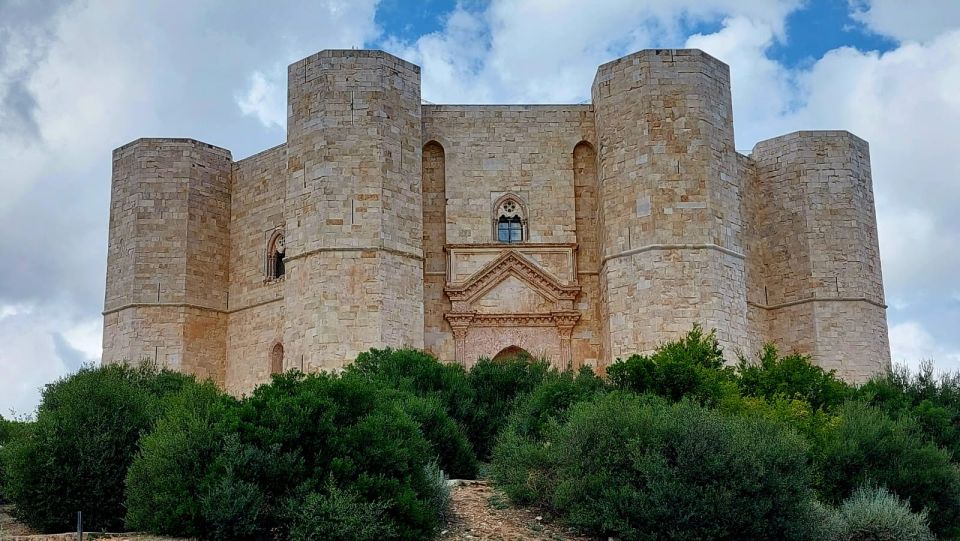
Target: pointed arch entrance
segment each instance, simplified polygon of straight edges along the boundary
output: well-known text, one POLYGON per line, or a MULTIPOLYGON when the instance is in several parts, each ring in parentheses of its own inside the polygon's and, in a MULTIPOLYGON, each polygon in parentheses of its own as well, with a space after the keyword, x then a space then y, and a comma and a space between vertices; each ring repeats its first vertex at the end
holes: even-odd
POLYGON ((532 357, 529 352, 520 347, 513 345, 504 348, 491 359, 496 362, 520 358, 525 359, 531 359, 532 357))

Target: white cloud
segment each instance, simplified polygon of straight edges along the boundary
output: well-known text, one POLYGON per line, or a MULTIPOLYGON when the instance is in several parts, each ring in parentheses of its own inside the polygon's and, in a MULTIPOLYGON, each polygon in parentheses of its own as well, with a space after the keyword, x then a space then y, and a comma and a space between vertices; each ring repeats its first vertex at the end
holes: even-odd
POLYGON ((891 357, 894 363, 903 363, 915 371, 923 361, 934 361, 937 368, 943 370, 960 370, 960 351, 956 350, 951 351, 943 347, 941 343, 917 321, 906 321, 890 326, 890 335, 891 357))
POLYGON ((321 49, 359 47, 378 35, 374 20, 375 0, 312 2, 235 3, 224 0, 200 3, 154 1, 131 3, 38 0, 29 2, 0 2, 0 207, 0 257, 5 262, 0 285, 0 410, 30 411, 38 397, 37 388, 87 360, 99 358, 112 149, 141 136, 192 137, 230 148, 237 159, 282 141, 285 103, 285 64, 321 49), (251 116, 245 115, 234 96, 242 96, 251 116))
POLYGON ((277 127, 283 128, 286 124, 286 91, 285 80, 282 86, 278 81, 279 77, 275 76, 269 79, 261 71, 254 71, 250 78, 250 84, 245 93, 238 95, 236 99, 241 111, 244 115, 255 116, 266 128, 277 127))
POLYGON ((899 41, 925 41, 960 26, 960 3, 955 0, 850 0, 853 18, 862 23, 869 29, 876 33, 894 38, 899 41))

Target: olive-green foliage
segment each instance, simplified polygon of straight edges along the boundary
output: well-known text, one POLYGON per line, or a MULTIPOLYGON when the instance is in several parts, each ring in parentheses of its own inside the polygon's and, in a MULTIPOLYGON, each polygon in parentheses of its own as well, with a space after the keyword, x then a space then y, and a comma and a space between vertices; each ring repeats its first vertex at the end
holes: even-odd
POLYGON ((907 502, 899 498, 884 488, 876 488, 860 487, 836 510, 828 509, 828 515, 821 521, 824 530, 822 538, 827 541, 934 541, 935 537, 928 527, 927 513, 923 511, 916 513, 912 512, 907 502))
POLYGON ((474 478, 477 473, 477 459, 468 435, 469 422, 473 415, 474 394, 466 373, 461 365, 440 362, 424 352, 408 349, 372 349, 359 355, 356 361, 347 367, 344 377, 361 377, 420 397, 424 400, 405 400, 406 410, 419 422, 439 461, 441 468, 454 478, 474 478), (436 409, 438 403, 446 414, 436 409))
MULTIPOLYGON (((542 495, 539 502, 550 507, 567 522, 597 536, 633 539, 789 539, 805 537, 808 515, 804 512, 812 495, 809 469, 805 459, 806 445, 800 436, 768 421, 726 416, 689 403, 670 405, 655 397, 613 392, 573 405, 566 423, 548 422, 537 445, 542 495)), ((495 452, 495 461, 513 457, 495 452)))
POLYGON ((932 529, 939 535, 954 537, 960 534, 960 470, 952 463, 950 454, 926 439, 913 419, 905 417, 893 419, 879 410, 857 403, 848 403, 839 409, 839 423, 818 446, 815 456, 820 473, 818 490, 827 502, 837 504, 852 494, 861 485, 875 483, 886 487, 901 498, 909 500, 911 508, 917 512, 925 508, 929 511, 932 529))
POLYGON ((822 410, 839 406, 852 395, 854 389, 835 376, 834 371, 826 371, 810 362, 809 357, 797 354, 780 356, 774 346, 767 344, 759 354, 755 362, 751 362, 741 355, 738 366, 738 384, 744 395, 772 398, 779 396, 806 401, 814 410, 822 410))
POLYGON ((292 373, 274 377, 272 384, 259 387, 240 406, 239 438, 245 448, 254 450, 228 462, 227 467, 214 466, 214 479, 226 478, 253 503, 257 500, 244 482, 255 486, 264 501, 252 537, 265 536, 266 532, 280 531, 287 525, 282 512, 284 500, 297 494, 320 493, 329 482, 365 501, 388 501, 383 520, 391 524, 395 539, 421 539, 431 536, 441 520, 432 504, 435 490, 426 469, 431 460, 430 444, 425 440, 418 425, 395 398, 396 391, 361 377, 340 377, 324 374, 308 375, 292 373))
POLYGON ((653 355, 634 355, 625 360, 618 360, 606 370, 612 385, 620 389, 640 393, 652 393, 676 401, 686 397, 707 405, 715 404, 724 394, 726 388, 731 386, 734 376, 732 369, 723 367, 722 351, 713 331, 705 335, 699 326, 695 326, 683 339, 659 346, 653 355))
POLYGON ((207 533, 206 522, 198 494, 210 488, 203 485, 209 466, 223 451, 225 437, 233 427, 230 421, 238 404, 209 382, 201 385, 188 386, 170 400, 170 405, 153 430, 141 439, 139 452, 129 468, 126 479, 127 525, 132 530, 159 532, 180 537, 198 537, 207 533))
POLYGON ((497 436, 505 425, 518 397, 531 391, 553 371, 547 362, 523 357, 500 360, 481 359, 469 370, 469 381, 474 394, 474 401, 471 413, 466 422, 468 433, 478 457, 482 460, 489 460, 497 436))
POLYGON ((451 416, 462 424, 471 414, 473 403, 473 392, 465 370, 461 365, 452 363, 442 363, 427 353, 411 349, 388 349, 372 349, 359 355, 355 362, 346 368, 346 374, 360 374, 377 380, 389 386, 408 391, 420 396, 435 396, 442 402, 451 416))
POLYGON ((450 417, 440 400, 434 396, 416 396, 403 393, 397 399, 401 407, 420 427, 422 433, 430 445, 432 456, 437 458, 440 467, 452 478, 471 479, 477 477, 478 461, 463 427, 450 417))
POLYGON ((4 465, 4 457, 3 448, 12 444, 15 440, 25 437, 33 423, 22 420, 8 420, 0 416, 0 504, 8 502, 4 493, 4 489, 6 474, 6 469, 4 465))
POLYGON ((896 366, 891 373, 873 379, 859 389, 859 395, 871 404, 894 416, 907 416, 915 418, 925 435, 942 447, 951 451, 955 459, 960 458, 960 372, 936 374, 931 363, 924 363, 916 373, 912 373, 904 366, 896 366))
POLYGON ((68 530, 75 525, 75 512, 83 510, 85 527, 94 530, 105 529, 114 530, 122 527, 124 514, 124 478, 136 451, 139 438, 152 424, 163 408, 163 397, 178 391, 191 380, 180 375, 148 367, 130 368, 118 364, 95 368, 87 367, 44 388, 35 424, 26 437, 17 439, 3 450, 7 471, 6 495, 15 503, 17 516, 32 527, 45 532, 68 530))
POLYGON ((287 515, 291 522, 288 541, 338 541, 347 539, 357 541, 377 541, 394 537, 393 523, 384 519, 388 503, 381 500, 367 501, 353 492, 342 490, 332 483, 324 488, 324 492, 312 492, 302 498, 290 500, 287 505, 287 515))
POLYGON ((542 446, 541 435, 549 423, 566 421, 568 410, 573 404, 590 399, 605 390, 605 383, 588 368, 583 368, 575 378, 571 372, 552 373, 528 394, 522 397, 511 414, 505 427, 498 436, 491 464, 491 473, 498 486, 509 494, 514 503, 525 505, 546 502, 538 501, 538 497, 545 494, 551 481, 547 477, 550 472, 544 470, 546 447, 542 446))

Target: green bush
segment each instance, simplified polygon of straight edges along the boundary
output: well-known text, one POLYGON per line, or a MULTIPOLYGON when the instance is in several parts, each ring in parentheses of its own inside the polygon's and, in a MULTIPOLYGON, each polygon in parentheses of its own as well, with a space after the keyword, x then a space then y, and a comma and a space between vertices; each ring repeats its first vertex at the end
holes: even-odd
POLYGON ((420 539, 431 536, 441 522, 433 503, 435 493, 432 479, 427 473, 432 454, 417 422, 405 411, 396 391, 364 378, 290 373, 275 377, 271 384, 259 387, 240 406, 240 438, 244 445, 260 453, 252 455, 245 465, 231 470, 237 482, 254 484, 263 495, 263 510, 258 525, 262 531, 281 531, 287 527, 282 502, 299 494, 322 493, 329 483, 365 502, 387 501, 384 516, 397 539, 420 539))
POLYGON ((397 399, 401 407, 420 427, 422 433, 431 446, 432 455, 436 457, 439 465, 450 477, 462 479, 472 479, 477 476, 478 462, 463 427, 452 419, 437 397, 421 397, 410 395, 400 395, 397 399))
POLYGON ((913 419, 905 417, 893 419, 878 410, 859 403, 849 403, 840 408, 839 423, 819 445, 820 449, 814 454, 820 474, 818 489, 827 502, 838 504, 851 495, 862 485, 874 483, 884 486, 900 497, 909 500, 912 509, 917 512, 927 508, 931 522, 931 527, 938 535, 957 536, 960 522, 960 471, 951 461, 951 455, 926 439, 913 419))
POLYGON ((498 486, 510 495, 514 503, 525 505, 544 502, 538 500, 538 495, 544 494, 550 481, 549 472, 542 467, 547 462, 546 449, 541 443, 542 434, 549 424, 566 420, 568 411, 573 404, 592 398, 605 389, 604 382, 587 367, 575 377, 569 372, 551 374, 527 395, 521 398, 509 418, 506 426, 498 436, 491 463, 491 473, 498 486))
POLYGON ((140 450, 127 472, 126 483, 127 527, 139 531, 161 532, 180 537, 198 537, 207 534, 206 521, 198 495, 207 488, 204 484, 210 466, 223 450, 225 437, 232 428, 229 415, 236 407, 236 402, 209 383, 187 387, 171 399, 170 405, 153 430, 140 439, 140 450))
POLYGON ((391 522, 385 520, 385 512, 389 504, 381 500, 368 501, 351 492, 342 490, 333 484, 329 484, 323 493, 314 492, 301 499, 293 499, 288 503, 287 514, 291 521, 289 541, 336 541, 348 539, 356 541, 376 541, 396 537, 391 522))
POLYGON ((850 386, 836 377, 833 371, 828 372, 810 362, 809 357, 797 354, 780 357, 774 345, 766 345, 753 363, 741 355, 738 367, 738 378, 741 391, 746 395, 764 397, 769 399, 781 395, 788 398, 802 400, 810 404, 815 411, 840 406, 854 392, 850 386))
POLYGON ((553 371, 546 361, 530 359, 526 357, 519 357, 510 359, 498 360, 480 359, 470 370, 468 379, 474 395, 472 409, 466 420, 467 431, 478 457, 482 460, 488 460, 497 436, 505 425, 518 397, 531 391, 553 371))
POLYGON ((7 473, 6 495, 15 503, 18 517, 35 529, 46 532, 68 530, 75 526, 76 511, 83 511, 85 526, 92 530, 115 530, 122 527, 124 516, 124 478, 136 452, 139 438, 149 428, 162 410, 164 396, 177 391, 192 380, 184 376, 150 368, 130 368, 119 365, 108 365, 97 368, 87 367, 46 387, 37 414, 37 419, 27 437, 18 439, 3 449, 7 473))
POLYGON ((960 372, 935 374, 932 363, 924 363, 917 372, 913 374, 906 366, 897 366, 890 373, 876 377, 859 389, 859 396, 869 403, 894 416, 909 416, 915 419, 926 436, 942 447, 951 451, 954 457, 960 457, 960 372))
POLYGON ((473 407, 473 391, 466 372, 461 365, 452 363, 443 363, 425 352, 409 349, 395 350, 388 348, 382 350, 372 349, 359 355, 355 362, 346 368, 346 373, 362 375, 379 381, 388 386, 411 392, 419 396, 429 396, 438 398, 444 405, 449 413, 457 422, 464 424, 471 414, 473 407))
MULTIPOLYGON (((540 441, 535 444, 539 480, 535 502, 549 507, 567 522, 597 536, 631 539, 802 539, 808 527, 807 505, 811 498, 810 473, 805 457, 806 445, 799 436, 767 421, 724 416, 689 403, 667 405, 661 399, 615 392, 573 405, 566 423, 548 422, 540 441)), ((506 467, 499 461, 515 458, 497 448, 494 469, 506 467)), ((506 485, 507 494, 514 499, 515 493, 506 485)))
POLYGON ((733 370, 725 367, 721 349, 713 331, 705 335, 699 326, 695 326, 683 339, 660 346, 652 356, 634 355, 625 360, 617 360, 606 371, 612 385, 620 389, 640 393, 652 393, 676 401, 688 397, 708 406, 714 404, 735 385, 733 370))
POLYGON ((907 503, 883 488, 872 489, 860 487, 834 513, 835 518, 827 522, 834 524, 832 535, 823 538, 834 541, 934 541, 935 537, 929 529, 926 510, 914 514, 907 503))
POLYGON ((3 447, 12 445, 16 439, 25 438, 32 425, 32 423, 26 421, 8 420, 0 416, 0 504, 8 503, 5 495, 6 471, 4 459, 3 447))

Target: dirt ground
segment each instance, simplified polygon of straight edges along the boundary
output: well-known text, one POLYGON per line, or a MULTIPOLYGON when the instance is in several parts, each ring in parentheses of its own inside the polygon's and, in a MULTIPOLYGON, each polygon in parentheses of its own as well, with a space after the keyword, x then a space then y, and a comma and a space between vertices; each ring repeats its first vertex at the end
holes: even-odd
POLYGON ((453 514, 446 529, 440 535, 441 540, 539 541, 543 540, 558 541, 587 541, 591 538, 578 536, 567 528, 551 524, 535 511, 510 507, 505 496, 484 481, 463 481, 451 491, 453 514))

